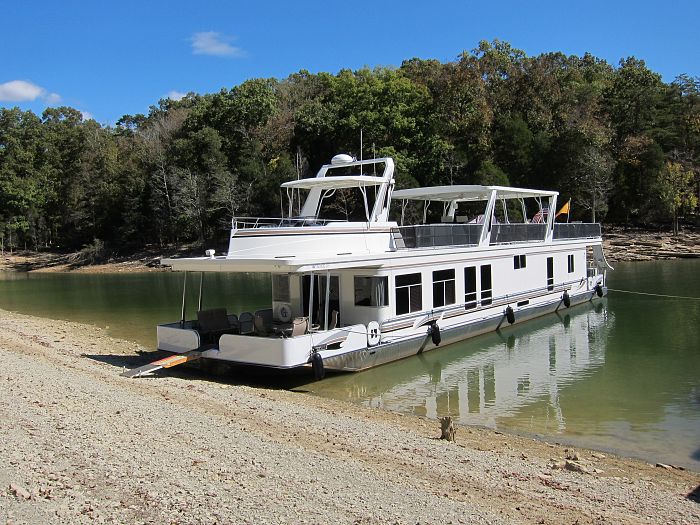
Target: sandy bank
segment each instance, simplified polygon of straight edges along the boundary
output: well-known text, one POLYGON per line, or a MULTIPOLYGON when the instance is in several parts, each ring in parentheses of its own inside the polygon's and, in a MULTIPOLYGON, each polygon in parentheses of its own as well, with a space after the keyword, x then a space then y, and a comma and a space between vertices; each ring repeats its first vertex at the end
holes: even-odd
POLYGON ((7 252, 0 256, 0 271, 67 272, 90 273, 152 272, 164 270, 158 263, 160 255, 153 253, 140 253, 111 260, 107 262, 98 264, 90 264, 79 259, 77 253, 69 254, 63 254, 48 252, 19 251, 11 254, 7 252))
POLYGON ((141 364, 152 356, 138 357, 136 344, 111 338, 96 327, 0 312, 0 523, 327 523, 697 523, 700 519, 700 505, 684 497, 700 483, 698 474, 580 450, 574 452, 559 446, 480 429, 459 428, 456 444, 438 440, 438 422, 396 415, 294 392, 228 384, 219 378, 187 372, 137 380, 120 378, 121 367, 141 364), (578 456, 581 471, 560 468, 568 456, 578 456))

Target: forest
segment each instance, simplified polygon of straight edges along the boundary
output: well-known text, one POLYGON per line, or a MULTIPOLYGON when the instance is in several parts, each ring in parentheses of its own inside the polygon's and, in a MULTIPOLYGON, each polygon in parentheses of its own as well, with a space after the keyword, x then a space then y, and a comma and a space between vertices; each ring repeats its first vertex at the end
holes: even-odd
POLYGON ((700 78, 681 75, 667 84, 640 59, 628 57, 614 66, 592 55, 570 56, 555 52, 532 57, 502 41, 485 42, 451 62, 413 58, 395 67, 340 71, 336 74, 299 71, 285 79, 259 78, 210 94, 191 93, 180 100, 161 99, 145 114, 125 115, 113 125, 101 125, 69 107, 49 107, 40 115, 17 108, 0 108, 0 239, 3 249, 95 250, 100 253, 124 253, 150 246, 219 245, 227 238, 232 216, 280 216, 281 182, 311 175, 341 151, 358 157, 389 156, 395 158, 397 188, 442 184, 495 184, 557 190, 560 203, 571 199, 571 220, 675 229, 681 224, 696 224, 700 178, 700 78))

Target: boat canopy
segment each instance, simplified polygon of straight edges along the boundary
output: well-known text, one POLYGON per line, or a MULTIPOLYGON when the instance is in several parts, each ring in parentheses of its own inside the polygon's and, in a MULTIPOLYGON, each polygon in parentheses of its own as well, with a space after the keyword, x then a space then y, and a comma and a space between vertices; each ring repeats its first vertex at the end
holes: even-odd
POLYGON ((226 256, 186 258, 167 258, 161 259, 161 265, 171 266, 174 271, 257 273, 303 273, 313 271, 317 272, 352 268, 377 269, 394 262, 395 255, 392 251, 380 254, 358 254, 344 255, 341 261, 337 255, 322 255, 262 257, 226 256))
POLYGON ((393 191, 392 199, 401 200, 440 201, 444 202, 479 201, 488 200, 495 189, 497 199, 519 199, 531 197, 550 197, 558 195, 558 192, 552 191, 526 189, 498 186, 467 185, 457 185, 453 186, 437 186, 413 188, 393 191))
POLYGON ((360 175, 346 175, 344 176, 315 177, 286 182, 280 186, 284 188, 297 189, 332 189, 355 188, 365 186, 378 186, 388 181, 383 177, 360 175))

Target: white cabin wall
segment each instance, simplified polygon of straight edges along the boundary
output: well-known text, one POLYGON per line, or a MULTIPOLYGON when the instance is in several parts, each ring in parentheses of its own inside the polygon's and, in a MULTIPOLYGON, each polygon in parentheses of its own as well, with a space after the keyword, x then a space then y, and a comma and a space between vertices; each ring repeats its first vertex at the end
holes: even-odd
POLYGON ((586 263, 586 249, 584 249, 575 251, 575 274, 579 279, 583 278, 587 278, 588 273, 586 263))
POLYGON ((392 304, 391 277, 389 277, 389 298, 390 306, 381 307, 363 306, 357 306, 354 304, 355 300, 354 277, 358 276, 375 277, 388 276, 387 272, 359 271, 350 271, 340 273, 341 324, 344 326, 355 324, 366 324, 371 321, 376 321, 381 322, 392 317, 393 313, 392 304))
MULTIPOLYGON (((496 298, 512 294, 517 290, 527 290, 537 287, 535 283, 537 278, 539 265, 535 264, 534 257, 528 255, 523 251, 518 251, 517 254, 526 254, 526 267, 518 270, 514 270, 513 263, 513 259, 514 253, 509 253, 507 256, 482 263, 482 265, 490 262, 491 266, 493 294, 493 298, 496 298)), ((479 271, 477 269, 477 282, 480 290, 481 282, 479 271)))
POLYGON ((315 235, 293 235, 296 229, 289 227, 285 233, 276 233, 280 230, 275 230, 270 233, 261 228, 257 235, 244 236, 233 233, 229 245, 228 257, 255 255, 265 257, 306 257, 310 255, 327 256, 337 256, 355 254, 383 254, 391 250, 393 245, 393 237, 390 230, 396 227, 396 223, 371 223, 370 228, 364 223, 340 222, 318 227, 315 235))
MULTIPOLYGON (((468 253, 459 261, 449 261, 391 270, 346 270, 330 273, 339 277, 340 309, 340 321, 342 326, 357 324, 366 324, 371 321, 383 322, 396 317, 396 294, 395 277, 399 275, 421 273, 422 301, 421 312, 433 311, 433 272, 445 269, 455 269, 455 304, 463 304, 465 291, 464 268, 471 266, 476 267, 477 287, 477 299, 481 300, 481 276, 479 268, 485 265, 491 265, 493 299, 537 289, 543 291, 547 285, 547 257, 554 257, 554 286, 566 282, 579 281, 587 275, 585 245, 578 244, 570 246, 562 245, 554 247, 540 244, 499 251, 483 252, 468 253), (389 307, 355 306, 354 276, 388 276, 389 307), (514 269, 514 255, 526 255, 526 267, 518 269, 514 269), (568 255, 574 254, 574 273, 568 273, 568 255)), ((290 278, 290 291, 292 298, 293 316, 301 316, 303 311, 301 302, 302 292, 300 284, 300 274, 292 274, 290 278)), ((404 315, 418 315, 419 311, 404 315)))

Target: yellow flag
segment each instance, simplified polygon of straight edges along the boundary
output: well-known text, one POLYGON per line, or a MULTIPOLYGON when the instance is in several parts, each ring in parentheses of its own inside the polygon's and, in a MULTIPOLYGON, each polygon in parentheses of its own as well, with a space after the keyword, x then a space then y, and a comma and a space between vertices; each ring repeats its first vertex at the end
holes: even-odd
POLYGON ((555 217, 557 217, 562 214, 564 214, 564 213, 568 215, 570 211, 570 207, 571 199, 568 200, 566 204, 564 204, 560 210, 558 212, 555 217))

